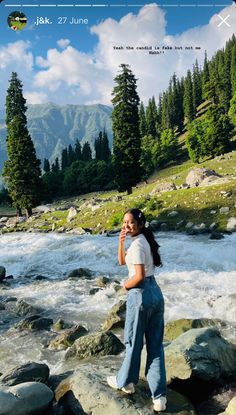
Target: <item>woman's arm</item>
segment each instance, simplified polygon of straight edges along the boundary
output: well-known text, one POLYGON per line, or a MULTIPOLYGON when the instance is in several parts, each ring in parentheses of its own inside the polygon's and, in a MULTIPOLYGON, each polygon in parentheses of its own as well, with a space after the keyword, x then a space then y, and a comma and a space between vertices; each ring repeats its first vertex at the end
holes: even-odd
POLYGON ((119 265, 125 265, 125 243, 126 233, 124 229, 122 229, 119 236, 118 254, 118 259, 119 265))
POLYGON ((128 280, 124 283, 124 287, 128 290, 132 288, 134 288, 141 282, 142 282, 145 277, 145 269, 144 264, 136 264, 134 265, 135 269, 135 274, 132 278, 128 280))

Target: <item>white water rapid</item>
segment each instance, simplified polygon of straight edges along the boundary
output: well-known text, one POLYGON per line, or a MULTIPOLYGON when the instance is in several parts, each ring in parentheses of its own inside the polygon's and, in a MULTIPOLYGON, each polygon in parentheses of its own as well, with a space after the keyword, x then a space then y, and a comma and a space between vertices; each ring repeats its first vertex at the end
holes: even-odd
MULTIPOLYGON (((114 303, 118 301, 112 284, 93 295, 89 295, 89 290, 95 285, 93 280, 76 280, 66 279, 69 272, 80 267, 85 267, 95 272, 96 276, 106 276, 121 281, 127 276, 126 267, 119 267, 116 256, 117 250, 118 236, 109 237, 88 235, 74 236, 52 233, 44 234, 15 233, 0 236, 0 264, 6 268, 7 274, 15 276, 8 287, 0 285, 0 303, 10 297, 17 297, 43 309, 43 315, 53 318, 54 322, 60 317, 72 324, 80 323, 86 326, 90 331, 99 329, 108 311, 114 303), (35 281, 37 275, 46 276, 47 280, 35 281)), ((207 236, 189 236, 177 233, 158 233, 157 238, 161 248, 161 255, 164 266, 156 271, 155 275, 165 297, 166 309, 165 317, 167 321, 183 318, 218 318, 232 323, 236 323, 236 234, 226 236, 223 240, 209 240, 207 236)), ((32 360, 37 361, 45 361, 55 373, 59 369, 62 352, 49 351, 45 346, 47 334, 14 331, 6 317, 2 318, 0 310, 0 372, 7 368, 32 360)), ((235 337, 235 333, 228 333, 228 337, 235 337)), ((128 237, 127 246, 131 243, 128 237)))

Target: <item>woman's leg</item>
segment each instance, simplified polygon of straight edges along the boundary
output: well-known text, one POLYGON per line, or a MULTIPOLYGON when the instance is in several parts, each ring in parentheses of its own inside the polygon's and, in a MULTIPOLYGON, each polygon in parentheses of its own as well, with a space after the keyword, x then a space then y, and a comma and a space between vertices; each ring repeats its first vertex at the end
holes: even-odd
POLYGON ((151 393, 153 398, 157 398, 166 395, 166 377, 164 355, 163 342, 164 324, 163 311, 163 307, 154 309, 149 319, 149 320, 145 335, 146 339, 147 357, 146 368, 145 372, 151 393))
POLYGON ((125 386, 130 383, 137 383, 139 378, 140 363, 141 357, 141 353, 143 345, 143 338, 145 330, 145 313, 142 309, 141 303, 142 301, 142 296, 141 292, 135 290, 130 290, 127 301, 126 320, 125 319, 124 339, 126 348, 124 360, 116 378, 118 387, 121 388, 125 386))

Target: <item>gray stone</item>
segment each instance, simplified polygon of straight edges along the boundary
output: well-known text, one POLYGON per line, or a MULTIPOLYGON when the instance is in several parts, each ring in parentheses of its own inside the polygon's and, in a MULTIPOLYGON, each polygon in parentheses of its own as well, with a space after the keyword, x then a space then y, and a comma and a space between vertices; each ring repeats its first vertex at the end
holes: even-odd
POLYGON ((7 222, 8 218, 9 217, 1 217, 0 219, 0 223, 4 223, 7 222))
POLYGON ((185 227, 185 228, 189 229, 193 227, 195 225, 191 222, 188 222, 185 227))
POLYGON ((16 304, 15 309, 14 311, 16 315, 21 316, 33 315, 34 314, 38 312, 39 310, 35 307, 23 300, 19 300, 16 304))
POLYGON ((190 185, 191 186, 197 186, 201 184, 205 179, 210 177, 211 175, 211 181, 220 177, 222 177, 213 170, 208 169, 204 168, 195 168, 191 170, 190 171, 186 178, 186 184, 190 185))
POLYGON ((0 267, 0 282, 4 280, 6 275, 6 271, 5 267, 1 266, 0 267))
POLYGON ((76 208, 74 207, 70 207, 70 209, 68 211, 67 222, 70 223, 76 216, 78 212, 76 208))
POLYGON ((220 213, 221 214, 228 214, 230 210, 229 207, 222 207, 219 209, 220 213))
MULTIPOLYGON (((140 381, 136 387, 136 392, 132 397, 128 396, 122 392, 109 388, 106 382, 106 376, 112 374, 104 368, 97 369, 97 368, 82 364, 79 369, 70 377, 61 382, 57 388, 55 393, 55 397, 58 402, 64 406, 65 399, 68 413, 80 414, 81 406, 86 414, 101 415, 153 415, 153 406, 151 398, 148 396, 146 383, 140 381), (72 393, 68 397, 68 392, 72 393)), ((164 415, 196 415, 194 408, 183 396, 176 392, 169 389, 167 392, 167 409, 164 415)))
POLYGON ((53 323, 53 320, 49 318, 45 318, 40 316, 41 315, 35 315, 27 317, 16 324, 15 328, 16 328, 19 330, 48 330, 53 323))
POLYGON ((82 278, 89 279, 93 276, 93 272, 89 269, 85 268, 79 268, 70 272, 67 278, 73 279, 82 278))
POLYGON ((180 319, 169 322, 165 325, 164 337, 165 341, 172 341, 182 334, 189 330, 198 328, 209 327, 217 327, 218 329, 226 327, 226 323, 218 319, 214 319, 202 318, 200 319, 180 319))
POLYGON ((66 359, 73 357, 80 359, 82 359, 94 356, 98 356, 115 355, 120 353, 124 348, 124 346, 118 338, 110 331, 105 332, 101 332, 84 336, 76 340, 71 348, 68 349, 65 356, 66 359))
POLYGON ((175 183, 164 182, 159 184, 152 190, 153 191, 149 194, 152 195, 153 195, 160 192, 164 192, 176 190, 176 186, 175 183))
POLYGON ((226 227, 228 231, 233 232, 235 232, 236 230, 236 218, 234 217, 230 217, 227 222, 227 223, 226 227))
POLYGON ((126 302, 125 300, 121 300, 113 306, 108 315, 102 327, 102 330, 109 330, 117 328, 123 328, 124 326, 125 320, 126 306, 126 302))
POLYGON ((193 377, 199 379, 201 381, 214 382, 218 382, 231 377, 236 380, 236 346, 228 342, 222 337, 217 329, 212 327, 208 328, 191 329, 178 337, 165 349, 165 354, 167 375, 168 383, 176 379, 189 380, 193 377))
POLYGON ((14 386, 7 388, 3 386, 0 387, 0 415, 33 415, 46 412, 52 405, 54 395, 50 388, 44 384, 37 382, 27 382, 19 385, 14 386))
POLYGON ((82 336, 86 335, 88 332, 86 328, 80 325, 77 325, 73 327, 64 331, 51 341, 49 345, 49 349, 56 349, 60 350, 65 349, 72 346, 75 341, 76 340, 82 336))
POLYGON ((65 232, 68 234, 78 235, 82 235, 86 234, 86 232, 82 227, 78 227, 74 228, 65 232))
POLYGON ((49 376, 49 369, 46 364, 33 362, 30 362, 23 365, 14 368, 7 373, 0 377, 0 382, 9 386, 13 386, 21 383, 28 382, 40 382, 45 383, 49 376))
POLYGON ((170 217, 174 217, 178 215, 178 212, 176 211, 171 211, 170 214, 169 212, 167 216, 170 217))

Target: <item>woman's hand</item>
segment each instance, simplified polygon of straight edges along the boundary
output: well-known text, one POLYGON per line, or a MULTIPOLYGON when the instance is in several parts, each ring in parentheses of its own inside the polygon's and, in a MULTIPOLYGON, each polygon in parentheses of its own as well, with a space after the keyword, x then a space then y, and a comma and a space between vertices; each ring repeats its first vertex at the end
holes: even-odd
POLYGON ((120 243, 124 243, 126 238, 126 233, 127 235, 125 228, 122 228, 120 233, 119 236, 119 241, 120 243))

